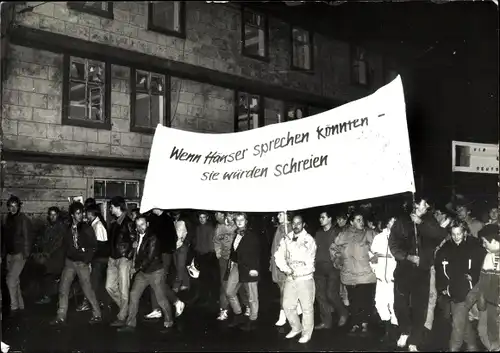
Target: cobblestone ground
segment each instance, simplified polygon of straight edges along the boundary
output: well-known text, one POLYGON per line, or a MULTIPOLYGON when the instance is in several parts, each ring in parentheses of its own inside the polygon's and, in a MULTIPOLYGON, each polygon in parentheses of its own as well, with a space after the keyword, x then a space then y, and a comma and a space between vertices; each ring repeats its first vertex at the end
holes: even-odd
MULTIPOLYGON (((11 351, 36 352, 44 351, 59 352, 132 352, 161 351, 396 351, 395 343, 385 343, 381 341, 379 332, 375 329, 372 335, 363 338, 349 336, 345 329, 335 329, 315 332, 311 341, 307 345, 299 344, 296 339, 288 340, 284 337, 289 330, 288 326, 278 330, 274 325, 277 315, 278 305, 273 286, 261 285, 261 307, 258 328, 250 333, 228 328, 216 321, 217 308, 199 307, 187 294, 183 295, 187 305, 184 313, 177 321, 176 329, 166 334, 161 333, 162 321, 152 322, 141 320, 142 316, 151 308, 148 302, 149 295, 146 291, 141 303, 137 331, 131 334, 118 333, 108 324, 114 317, 110 311, 105 311, 103 324, 91 326, 87 323, 91 312, 75 312, 75 300, 70 300, 70 308, 68 312, 68 325, 63 328, 55 328, 47 325, 54 316, 57 309, 55 303, 44 305, 27 305, 25 312, 14 316, 4 315, 2 331, 2 339, 11 346, 11 351)), ((429 334, 431 343, 425 350, 434 351, 446 346, 447 330, 437 329, 429 334)))

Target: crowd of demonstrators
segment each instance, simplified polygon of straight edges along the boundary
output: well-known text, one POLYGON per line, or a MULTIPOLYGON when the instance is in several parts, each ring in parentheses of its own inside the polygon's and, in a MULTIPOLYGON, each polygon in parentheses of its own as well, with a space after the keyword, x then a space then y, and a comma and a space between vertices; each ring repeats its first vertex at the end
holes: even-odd
POLYGON ((341 207, 336 206, 293 213, 280 212, 275 215, 275 229, 258 224, 264 217, 237 212, 182 211, 154 209, 143 215, 137 208, 129 211, 124 197, 113 197, 110 202, 111 219, 106 222, 95 200, 70 204, 68 220, 56 206, 48 209, 46 227, 33 247, 29 218, 21 212, 22 201, 13 195, 7 202, 9 212, 3 224, 2 254, 6 252, 7 278, 12 314, 25 309, 19 279, 27 259, 31 259, 43 267, 39 304, 47 304, 58 291, 58 307, 54 325, 65 324, 73 280, 76 275, 85 298, 76 311, 92 311, 91 324, 102 323, 102 311, 115 303, 118 315, 110 324, 121 332, 133 332, 136 326, 139 303, 144 291, 150 286, 152 311, 145 316, 146 320, 163 318, 164 332, 169 332, 186 306, 178 297, 192 289, 194 279, 189 278, 188 268, 197 270, 197 288, 202 294, 203 302, 196 303, 205 309, 220 308, 214 319, 245 331, 252 331, 258 326, 259 308, 263 298, 259 294, 259 282, 266 280, 266 268, 280 296, 276 326, 289 325, 288 340, 298 336, 300 344, 310 342, 314 331, 346 326, 349 335, 364 336, 375 333, 379 323, 384 329, 383 339, 412 351, 423 349, 437 314, 451 327, 448 350, 459 351, 465 342, 469 351, 479 350, 478 340, 489 351, 500 350, 500 263, 500 242, 497 204, 491 205, 485 224, 472 217, 472 204, 464 201, 441 207, 422 196, 408 202, 381 200, 380 205, 360 204, 341 207), (320 321, 314 326, 315 310, 320 321))

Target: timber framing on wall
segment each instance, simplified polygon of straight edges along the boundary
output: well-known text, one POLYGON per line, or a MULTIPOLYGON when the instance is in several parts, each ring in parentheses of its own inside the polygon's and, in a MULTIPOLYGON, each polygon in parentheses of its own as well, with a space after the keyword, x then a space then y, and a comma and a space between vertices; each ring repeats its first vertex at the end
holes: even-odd
POLYGON ((153 72, 164 73, 168 75, 231 89, 260 95, 281 100, 288 100, 304 104, 330 109, 346 103, 307 92, 298 91, 278 85, 270 84, 255 80, 194 65, 162 58, 108 45, 92 42, 47 31, 20 26, 12 31, 10 42, 13 44, 38 49, 84 57, 89 59, 102 60, 114 64, 153 72))

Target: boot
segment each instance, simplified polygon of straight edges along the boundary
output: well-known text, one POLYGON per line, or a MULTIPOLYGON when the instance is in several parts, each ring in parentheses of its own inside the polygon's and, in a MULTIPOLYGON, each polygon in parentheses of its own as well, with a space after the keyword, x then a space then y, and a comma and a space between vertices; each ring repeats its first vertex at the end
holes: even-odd
POLYGON ((274 325, 280 327, 285 325, 287 320, 286 317, 285 313, 283 309, 281 309, 280 312, 278 321, 274 325))
POLYGON ((234 315, 232 320, 231 321, 228 325, 230 328, 239 326, 244 323, 245 323, 246 319, 245 315, 241 313, 240 314, 234 315))

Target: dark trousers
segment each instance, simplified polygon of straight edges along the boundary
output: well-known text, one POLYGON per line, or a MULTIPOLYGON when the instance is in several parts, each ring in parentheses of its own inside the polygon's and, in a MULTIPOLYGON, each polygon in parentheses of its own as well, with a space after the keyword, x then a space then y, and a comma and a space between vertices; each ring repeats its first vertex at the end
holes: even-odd
MULTIPOLYGON (((165 276, 164 287, 164 292, 167 298, 170 303, 174 303, 178 301, 178 298, 171 288, 167 282, 167 278, 173 259, 173 254, 167 253, 162 253, 163 271, 163 275, 165 276)), ((154 290, 151 290, 151 301, 153 310, 161 309, 155 294, 154 290)))
POLYGON ((57 282, 61 275, 60 273, 55 273, 45 272, 42 278, 41 285, 41 295, 50 297, 58 293, 57 286, 57 282))
POLYGON ((476 339, 476 335, 473 328, 472 324, 469 320, 469 310, 470 310, 465 302, 455 303, 451 301, 452 329, 449 345, 450 352, 456 352, 460 351, 464 341, 465 341, 469 349, 473 349, 477 348, 476 339))
POLYGON ((94 291, 99 302, 103 303, 107 305, 110 304, 110 298, 105 288, 106 276, 107 272, 108 258, 94 258, 91 263, 91 281, 92 287, 94 291))
POLYGON ((164 322, 167 324, 173 323, 171 306, 167 298, 166 298, 164 290, 166 285, 166 277, 163 268, 151 273, 138 272, 135 276, 130 295, 129 309, 127 319, 127 326, 135 327, 137 322, 137 316, 140 299, 145 289, 150 286, 156 297, 160 308, 161 308, 164 316, 164 322))
POLYGON ((65 320, 67 315, 69 294, 71 286, 75 276, 77 276, 83 291, 91 306, 94 316, 99 317, 101 316, 101 311, 91 284, 90 275, 90 270, 89 265, 82 262, 76 262, 66 259, 65 266, 61 278, 59 290, 59 300, 57 318, 65 320))
POLYGON ((430 270, 424 270, 413 268, 403 268, 399 267, 395 269, 394 280, 394 309, 399 325, 402 334, 406 334, 410 336, 408 340, 408 345, 414 345, 418 346, 422 344, 425 327, 424 327, 427 315, 427 310, 429 298, 430 274, 430 270))
POLYGON ((331 308, 333 307, 336 313, 339 317, 347 315, 348 312, 344 305, 340 296, 340 271, 334 268, 331 263, 318 263, 316 266, 316 270, 314 276, 316 288, 316 297, 320 311, 320 316, 321 322, 327 326, 331 326, 332 324, 331 308))
POLYGON ((220 282, 219 273, 219 263, 217 258, 214 252, 203 254, 196 254, 196 261, 198 264, 200 272, 199 282, 200 284, 200 292, 205 299, 207 303, 216 303, 219 295, 219 286, 220 282))
POLYGON ((370 320, 375 307, 375 301, 376 283, 367 283, 369 284, 346 285, 351 312, 352 324, 360 326, 364 323, 368 323, 370 320))

